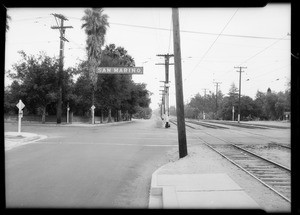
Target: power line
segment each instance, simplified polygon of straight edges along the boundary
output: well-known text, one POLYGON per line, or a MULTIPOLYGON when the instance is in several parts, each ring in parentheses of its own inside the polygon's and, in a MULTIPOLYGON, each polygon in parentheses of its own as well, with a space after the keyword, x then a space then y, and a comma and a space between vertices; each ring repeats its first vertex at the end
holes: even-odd
POLYGON ((185 82, 189 77, 191 75, 201 62, 208 53, 213 46, 216 42, 222 33, 231 21, 233 17, 234 17, 237 12, 239 8, 237 8, 237 9, 234 14, 233 14, 229 20, 218 35, 217 37, 205 53, 200 60, 192 70, 187 77, 186 79, 185 77, 185 82))
MULTIPOLYGON (((150 29, 159 30, 169 31, 171 30, 167 28, 155 27, 148 26, 136 25, 120 23, 116 23, 112 22, 109 24, 116 25, 131 27, 140 28, 150 29)), ((276 40, 280 38, 272 37, 257 36, 245 35, 227 34, 219 34, 221 35, 219 36, 236 37, 248 38, 257 39, 269 39, 276 40)), ((190 33, 199 34, 208 35, 212 35, 214 36, 219 35, 218 33, 204 32, 195 31, 187 30, 180 30, 181 33, 190 33)), ((287 40, 291 40, 289 39, 284 39, 287 40)))
MULTIPOLYGON (((142 28, 156 30, 170 31, 172 29, 157 27, 147 26, 141 25, 137 25, 121 23, 110 22, 110 24, 115 25, 125 26, 130 27, 138 28, 142 28)), ((236 37, 246 38, 257 39, 267 39, 276 40, 280 38, 274 37, 258 36, 246 35, 228 34, 219 34, 221 35, 219 36, 236 37)), ((219 35, 218 33, 205 32, 186 30, 180 30, 181 33, 190 33, 197 34, 210 35, 214 36, 219 35)), ((80 18, 74 17, 68 17, 71 18, 80 20, 80 18)), ((286 40, 291 40, 289 39, 283 39, 286 40)))
MULTIPOLYGON (((248 61, 253 59, 255 57, 268 49, 274 45, 278 42, 282 40, 284 40, 285 37, 289 36, 288 34, 286 35, 285 36, 278 39, 268 46, 258 52, 252 56, 248 58, 238 65, 239 66, 240 66, 244 63, 248 62, 248 61)), ((226 73, 222 74, 225 75, 233 70, 232 69, 228 70, 226 73)))
POLYGON ((50 14, 49 16, 39 17, 31 18, 17 19, 18 20, 13 19, 12 21, 17 22, 23 21, 27 21, 39 19, 51 18, 50 14))
POLYGON ((241 63, 240 62, 239 66, 244 63, 245 63, 255 57, 268 49, 274 45, 278 42, 282 40, 283 39, 289 35, 285 35, 285 36, 275 41, 270 45, 265 48, 254 55, 250 57, 241 63))
POLYGON ((283 69, 284 68, 290 65, 290 62, 289 64, 282 66, 267 72, 262 74, 261 75, 252 77, 251 79, 249 78, 251 80, 252 79, 256 79, 271 73, 272 72, 283 69))
POLYGON ((172 20, 171 18, 170 27, 170 31, 169 38, 169 42, 168 53, 170 53, 170 48, 171 40, 172 26, 172 20))

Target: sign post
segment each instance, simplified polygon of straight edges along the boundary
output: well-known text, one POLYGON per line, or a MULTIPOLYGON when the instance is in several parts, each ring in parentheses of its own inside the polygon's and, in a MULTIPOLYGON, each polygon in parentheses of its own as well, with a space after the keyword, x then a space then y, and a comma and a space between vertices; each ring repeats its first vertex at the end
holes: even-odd
POLYGON ((234 109, 234 105, 232 108, 232 121, 234 121, 234 114, 235 110, 234 109))
POLYGON ((91 108, 92 112, 92 124, 94 124, 94 111, 95 107, 94 104, 91 108))
POLYGON ((19 110, 18 117, 18 135, 22 134, 21 133, 21 118, 23 117, 23 113, 22 109, 26 106, 24 104, 20 99, 19 102, 16 106, 17 106, 19 110))
POLYGON ((69 112, 70 108, 69 107, 69 102, 67 105, 67 124, 69 124, 69 112))

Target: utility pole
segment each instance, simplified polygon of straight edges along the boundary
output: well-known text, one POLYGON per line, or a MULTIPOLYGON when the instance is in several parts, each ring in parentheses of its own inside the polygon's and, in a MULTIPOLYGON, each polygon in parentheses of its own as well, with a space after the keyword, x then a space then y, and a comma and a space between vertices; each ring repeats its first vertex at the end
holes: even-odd
POLYGON ((50 14, 53 15, 56 21, 58 26, 53 26, 50 28, 55 29, 59 29, 60 33, 60 48, 59 55, 60 55, 59 59, 59 63, 58 82, 58 93, 57 112, 57 124, 60 124, 61 122, 62 108, 62 94, 63 72, 63 68, 64 48, 64 43, 65 41, 70 42, 64 37, 65 33, 65 29, 68 28, 74 28, 71 26, 64 26, 64 21, 65 21, 69 20, 64 16, 60 14, 50 14), (60 27, 58 24, 57 19, 61 20, 60 21, 60 27))
POLYGON ((182 82, 182 77, 181 56, 180 38, 179 17, 179 13, 178 8, 172 8, 173 31, 174 56, 175 68, 175 78, 176 98, 176 102, 177 124, 178 135, 179 147, 179 158, 181 158, 185 157, 188 153, 187 149, 186 134, 185 124, 184 107, 183 91, 182 82))
POLYGON ((165 112, 166 117, 166 121, 165 128, 166 128, 170 127, 169 120, 169 65, 175 65, 171 63, 169 63, 170 56, 171 57, 175 56, 172 54, 158 54, 157 56, 163 57, 165 58, 165 62, 164 64, 160 63, 155 64, 158 65, 165 65, 165 98, 165 104, 166 114, 165 112))
MULTIPOLYGON (((164 120, 165 120, 164 115, 165 117, 165 86, 159 86, 163 88, 163 90, 158 90, 163 92, 161 93, 163 94, 158 94, 162 96, 161 111, 161 119, 164 120)), ((164 83, 166 82, 164 81, 159 81, 164 83)))
POLYGON ((240 111, 241 107, 240 109, 240 103, 241 89, 241 73, 245 71, 242 71, 242 68, 246 69, 248 67, 243 67, 239 66, 241 67, 233 67, 235 68, 239 68, 240 70, 236 72, 239 72, 239 97, 238 112, 238 123, 240 123, 240 111))
POLYGON ((218 87, 220 83, 221 85, 221 82, 214 82, 214 83, 216 87, 216 119, 217 117, 218 105, 217 101, 218 87))
POLYGON ((205 121, 205 104, 206 94, 206 90, 208 89, 204 88, 203 91, 204 89, 204 98, 203 111, 203 118, 205 121))

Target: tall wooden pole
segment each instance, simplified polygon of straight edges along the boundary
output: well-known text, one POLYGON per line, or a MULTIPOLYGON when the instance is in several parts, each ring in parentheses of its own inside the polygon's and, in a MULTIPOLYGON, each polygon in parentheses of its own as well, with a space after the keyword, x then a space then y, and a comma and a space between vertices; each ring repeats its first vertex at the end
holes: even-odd
POLYGON ((61 124, 62 106, 62 97, 63 73, 63 69, 64 51, 64 41, 69 41, 64 37, 65 33, 65 29, 68 28, 74 28, 71 26, 64 26, 64 21, 69 19, 64 16, 60 14, 52 14, 54 17, 60 19, 60 26, 55 26, 50 28, 55 29, 59 29, 60 33, 60 44, 59 59, 59 63, 58 82, 58 87, 57 114, 57 124, 61 124))
POLYGON ((61 123, 62 107, 62 86, 63 70, 64 46, 64 42, 62 38, 64 37, 65 29, 63 29, 64 24, 64 20, 62 18, 61 20, 61 24, 60 29, 61 27, 60 34, 60 45, 59 66, 59 70, 58 87, 59 87, 58 91, 58 95, 57 112, 57 124, 59 124, 61 123))
POLYGON ((233 67, 235 68, 239 68, 240 70, 236 72, 239 72, 239 98, 238 103, 239 101, 238 106, 238 123, 240 123, 240 119, 241 109, 240 104, 241 90, 241 73, 245 71, 242 71, 242 68, 246 68, 248 67, 243 67, 239 66, 241 67, 233 67))
POLYGON ((173 31, 174 51, 175 76, 176 100, 177 123, 178 136, 179 146, 179 158, 183 158, 184 157, 188 154, 187 150, 186 133, 185 125, 184 106, 183 92, 182 81, 182 77, 181 56, 180 42, 179 19, 179 15, 178 8, 172 8, 173 31))

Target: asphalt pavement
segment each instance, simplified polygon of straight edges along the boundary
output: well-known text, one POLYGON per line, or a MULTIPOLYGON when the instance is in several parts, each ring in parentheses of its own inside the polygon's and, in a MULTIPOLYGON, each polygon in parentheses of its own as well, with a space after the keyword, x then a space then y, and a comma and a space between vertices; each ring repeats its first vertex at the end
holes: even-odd
MULTIPOLYGON (((62 125, 54 126, 32 125, 28 124, 22 127, 23 132, 31 132, 41 135, 45 135, 49 138, 13 148, 5 152, 5 165, 6 199, 7 208, 148 208, 151 175, 157 168, 168 162, 166 154, 172 147, 177 147, 177 135, 176 130, 167 130, 159 126, 153 118, 149 120, 135 120, 131 122, 105 126, 70 126, 62 125)), ((5 123, 5 132, 16 131, 16 123, 5 123)))

